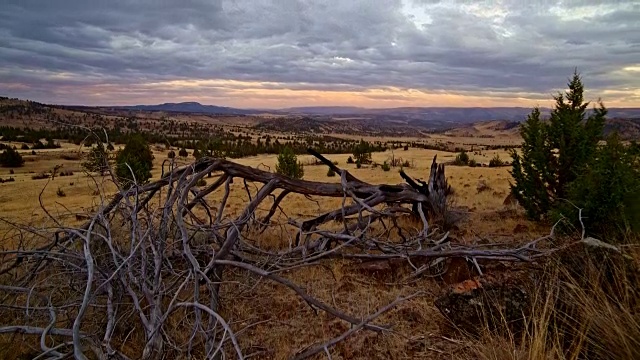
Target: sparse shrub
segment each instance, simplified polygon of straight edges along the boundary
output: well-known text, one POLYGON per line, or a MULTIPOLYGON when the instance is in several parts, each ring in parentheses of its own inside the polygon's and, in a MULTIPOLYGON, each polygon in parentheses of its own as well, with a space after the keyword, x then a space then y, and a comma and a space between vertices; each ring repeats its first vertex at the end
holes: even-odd
POLYGON ((498 154, 497 154, 490 160, 489 164, 489 167, 500 167, 505 165, 503 160, 502 160, 498 154))
POLYGON ((174 159, 176 155, 174 151, 172 150, 170 151, 169 151, 167 155, 168 159, 174 159))
POLYGON ((334 177, 336 176, 336 172, 332 169, 330 168, 327 173, 327 177, 334 177))
POLYGON ((395 167, 402 166, 403 162, 403 159, 400 157, 398 157, 392 156, 390 163, 389 163, 391 167, 395 167))
POLYGON ((145 139, 139 135, 131 135, 123 149, 117 153, 116 160, 117 165, 116 170, 116 174, 120 180, 126 183, 130 183, 135 182, 139 184, 146 183, 151 177, 151 170, 153 166, 153 155, 145 139))
POLYGON ((402 164, 401 167, 404 168, 411 168, 412 166, 411 162, 409 160, 405 160, 402 164))
POLYGON ((347 160, 347 164, 354 164, 354 161, 352 156, 349 156, 347 160))
POLYGON ((357 162, 356 160, 356 168, 360 169, 362 167, 362 163, 358 160, 357 162))
POLYGON ((31 154, 34 155, 36 155, 36 151, 34 150, 32 150, 31 154))
POLYGON ((336 160, 335 160, 331 162, 335 165, 338 165, 340 163, 336 160))
POLYGON ((404 145, 403 149, 404 151, 408 151, 409 147, 408 145, 404 145))
POLYGON ((11 175, 15 173, 16 172, 12 169, 10 169, 9 174, 11 174, 11 175))
POLYGON ((39 173, 34 175, 33 174, 31 178, 34 180, 37 180, 46 179, 50 178, 51 174, 42 172, 44 173, 39 173))
POLYGON ((383 171, 388 172, 386 171, 390 171, 391 167, 386 161, 382 164, 382 166, 381 167, 383 171))
POLYGON ((0 165, 4 167, 20 167, 24 165, 24 160, 20 154, 14 149, 9 148, 5 150, 0 154, 0 165))
POLYGON ((468 163, 468 166, 471 167, 477 167, 478 165, 478 164, 475 159, 470 159, 468 163))
POLYGON ((183 146, 179 151, 178 155, 181 157, 185 158, 188 157, 188 153, 186 149, 183 146))
POLYGON ((112 143, 110 141, 107 145, 106 149, 109 151, 114 151, 115 149, 112 143))
POLYGON ((276 173, 283 175, 296 179, 301 179, 304 174, 303 164, 297 160, 297 156, 295 154, 292 149, 287 146, 283 150, 278 156, 277 160, 276 169, 276 173))
POLYGON ((469 161, 469 157, 467 153, 463 150, 456 156, 456 157, 454 161, 453 160, 453 165, 462 166, 467 165, 469 161))
POLYGON ((56 195, 59 197, 65 197, 66 195, 66 193, 62 190, 63 189, 59 187, 56 192, 56 195))
POLYGON ((196 186, 201 187, 203 187, 207 185, 206 179, 202 178, 200 179, 196 182, 196 186))
POLYGON ((21 145, 21 149, 24 150, 28 150, 31 148, 27 145, 29 144, 24 143, 21 145))
POLYGON ((35 149, 51 149, 60 148, 61 146, 60 144, 55 142, 52 138, 47 138, 46 140, 46 144, 39 140, 36 140, 33 144, 32 148, 35 149))

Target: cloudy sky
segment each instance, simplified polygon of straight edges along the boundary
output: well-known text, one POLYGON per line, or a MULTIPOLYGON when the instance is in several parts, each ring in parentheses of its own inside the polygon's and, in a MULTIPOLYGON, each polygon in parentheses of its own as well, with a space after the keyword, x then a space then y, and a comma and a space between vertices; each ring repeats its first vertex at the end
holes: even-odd
POLYGON ((564 87, 575 66, 582 73, 590 100, 601 97, 608 106, 640 107, 640 1, 568 0, 564 1, 522 0, 464 1, 454 0, 4 0, 0 6, 0 95, 61 104, 114 105, 191 101, 237 107, 281 107, 311 105, 348 105, 374 107, 415 106, 520 106, 547 105, 551 95, 564 87))

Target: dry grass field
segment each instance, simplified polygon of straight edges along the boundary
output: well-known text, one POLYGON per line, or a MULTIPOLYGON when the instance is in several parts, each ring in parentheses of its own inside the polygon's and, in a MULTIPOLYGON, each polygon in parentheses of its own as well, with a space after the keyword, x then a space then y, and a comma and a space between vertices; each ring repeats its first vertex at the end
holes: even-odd
MULTIPOLYGON (((393 324, 393 331, 383 334, 365 331, 358 332, 331 350, 332 359, 406 359, 410 358, 459 359, 477 357, 477 346, 462 334, 452 330, 434 305, 434 300, 446 286, 438 278, 427 276, 404 282, 413 270, 405 264, 380 277, 373 277, 347 261, 333 260, 320 266, 303 267, 287 273, 286 277, 303 286, 313 296, 358 318, 365 317, 398 297, 421 291, 422 295, 406 302, 381 317, 379 322, 393 324)), ((16 181, 0 184, 0 218, 8 220, 0 225, 3 235, 2 248, 11 248, 12 223, 28 224, 40 228, 53 225, 44 212, 43 207, 56 219, 67 225, 77 225, 84 221, 75 214, 90 214, 104 201, 99 194, 111 194, 116 190, 108 177, 90 176, 82 171, 79 153, 89 151, 86 147, 63 143, 61 149, 22 152, 27 163, 12 174, 5 168, 0 168, 0 178, 14 177, 16 181), (74 175, 35 180, 31 176, 56 169, 72 171, 74 175)), ((237 332, 242 329, 241 345, 248 353, 255 352, 258 358, 273 359, 288 358, 305 347, 338 335, 347 330, 349 325, 321 312, 317 314, 295 294, 272 282, 260 281, 245 285, 243 274, 229 274, 229 284, 222 287, 220 312, 237 332)), ((509 190, 509 167, 498 168, 446 166, 447 180, 454 190, 453 202, 466 216, 452 231, 450 237, 462 243, 493 242, 509 243, 521 242, 548 232, 547 226, 527 222, 518 208, 502 205, 509 190), (479 183, 485 183, 488 189, 478 192, 479 183), (513 233, 517 225, 528 230, 513 233)), ((409 161, 412 166, 404 169, 412 178, 427 179, 432 158, 437 155, 439 163, 455 159, 455 153, 411 148, 372 154, 373 161, 380 164, 394 157, 409 161)), ((308 198, 298 195, 290 195, 280 204, 287 214, 279 214, 279 220, 287 216, 306 219, 340 206, 340 198, 308 198)), ((397 167, 387 171, 370 165, 357 169, 354 164, 347 164, 348 154, 326 156, 363 181, 375 184, 396 184, 402 182, 397 167)), ((263 233, 247 234, 247 238, 266 249, 286 248, 291 242, 293 234, 276 230, 263 233)), ((304 155, 298 158, 304 164, 305 180, 339 182, 339 177, 327 177, 327 166, 315 165, 312 156, 304 155)), ((225 212, 226 216, 238 215, 249 200, 241 181, 235 181, 225 212)), ((19 342, 0 336, 0 359, 13 358, 32 337, 23 336, 19 342)), ((275 171, 276 155, 262 155, 235 160, 239 163, 266 170, 275 171)), ((164 168, 168 170, 167 150, 162 146, 152 146, 155 158, 152 181, 160 178, 164 168)), ((496 155, 508 161, 510 156, 503 150, 470 153, 470 158, 485 164, 496 155)), ((124 341, 121 351, 137 354, 145 340, 137 334, 124 341)), ((219 202, 222 192, 217 191, 207 196, 214 208, 219 202)), ((401 223, 408 231, 421 225, 409 221, 401 223)), ((178 165, 191 162, 193 158, 175 158, 178 165)), ((167 326, 180 329, 181 323, 171 323, 167 326)), ((461 141, 453 137, 444 137, 451 141, 461 141)), ((249 187, 254 190, 258 185, 249 183, 249 187)), ((268 204, 258 212, 267 212, 268 204)))
MULTIPOLYGON (((88 152, 88 148, 62 142, 62 149, 38 150, 36 155, 31 155, 31 150, 21 151, 25 160, 25 166, 13 169, 14 175, 6 168, 0 168, 0 178, 14 177, 15 182, 0 183, 0 217, 11 221, 33 223, 43 219, 44 213, 41 204, 51 213, 63 220, 75 220, 75 213, 86 213, 92 211, 100 199, 98 189, 105 185, 107 192, 116 190, 100 177, 90 176, 83 172, 81 156, 88 152), (74 173, 70 176, 57 176, 52 179, 31 179, 34 175, 53 172, 53 168, 74 173), (58 190, 66 194, 59 197, 58 190)), ((465 206, 472 213, 486 214, 503 208, 503 201, 509 190, 509 167, 490 168, 449 166, 446 171, 448 179, 455 191, 454 201, 456 206, 465 206), (482 180, 492 189, 478 193, 477 186, 482 180)), ((401 149, 372 154, 373 161, 381 164, 385 161, 389 162, 393 156, 411 162, 412 166, 404 170, 410 175, 424 180, 428 177, 431 161, 436 154, 439 162, 453 161, 456 154, 416 148, 410 148, 407 152, 401 149)), ((374 184, 394 184, 403 182, 398 173, 399 167, 386 172, 380 168, 367 165, 358 170, 354 164, 347 164, 348 154, 326 155, 362 180, 374 184)), ((275 172, 276 155, 261 155, 234 160, 238 163, 275 172)), ((154 162, 152 181, 160 178, 164 167, 165 172, 169 166, 168 151, 162 146, 153 146, 154 162)), ((338 182, 338 177, 327 177, 327 168, 323 165, 305 165, 306 180, 338 182)), ((477 155, 470 154, 470 158, 486 165, 496 154, 505 160, 510 160, 509 154, 503 150, 489 150, 477 155)), ((339 200, 326 204, 320 204, 314 208, 306 206, 300 214, 310 217, 337 205, 339 200)), ((228 210, 231 214, 240 209, 246 199, 232 198, 228 205, 228 210)), ((314 158, 309 155, 303 155, 298 158, 304 164, 313 164, 314 158)), ((175 161, 179 166, 193 161, 192 156, 185 159, 177 157, 175 161)), ((296 200, 292 197, 285 199, 284 208, 297 208, 297 204, 287 203, 296 200)), ((500 229, 513 225, 500 222, 500 229)), ((496 230, 493 223, 488 229, 496 230)), ((476 231, 482 231, 483 226, 479 226, 476 231)))

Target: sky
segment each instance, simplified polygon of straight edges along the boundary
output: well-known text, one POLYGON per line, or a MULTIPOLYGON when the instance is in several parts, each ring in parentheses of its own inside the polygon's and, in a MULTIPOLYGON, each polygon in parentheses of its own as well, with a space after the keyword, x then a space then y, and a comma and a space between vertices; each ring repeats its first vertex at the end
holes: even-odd
POLYGON ((244 108, 280 108, 296 106, 358 106, 375 108, 409 106, 549 106, 552 95, 564 89, 575 68, 582 74, 589 100, 602 99, 608 107, 640 107, 640 1, 575 0, 557 1, 496 0, 490 1, 431 0, 2 0, 0 7, 0 96, 16 97, 47 103, 85 105, 126 105, 189 101, 244 108))

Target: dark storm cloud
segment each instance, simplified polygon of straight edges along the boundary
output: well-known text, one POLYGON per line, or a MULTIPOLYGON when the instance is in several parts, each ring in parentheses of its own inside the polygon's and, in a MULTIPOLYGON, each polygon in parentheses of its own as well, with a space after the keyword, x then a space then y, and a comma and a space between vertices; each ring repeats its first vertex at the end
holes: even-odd
MULTIPOLYGON (((518 92, 537 98, 557 89, 576 66, 584 75, 590 89, 597 93, 609 89, 639 90, 640 86, 640 5, 633 1, 488 1, 484 2, 417 0, 244 0, 134 1, 64 0, 4 0, 0 10, 0 92, 10 95, 62 102, 92 101, 82 93, 86 86, 133 87, 144 91, 146 84, 177 80, 227 80, 263 82, 262 89, 361 91, 371 88, 394 88, 469 94, 518 92)), ((225 91, 216 85, 215 93, 222 97, 225 91)), ((232 91, 241 89, 241 85, 228 85, 232 91)))

